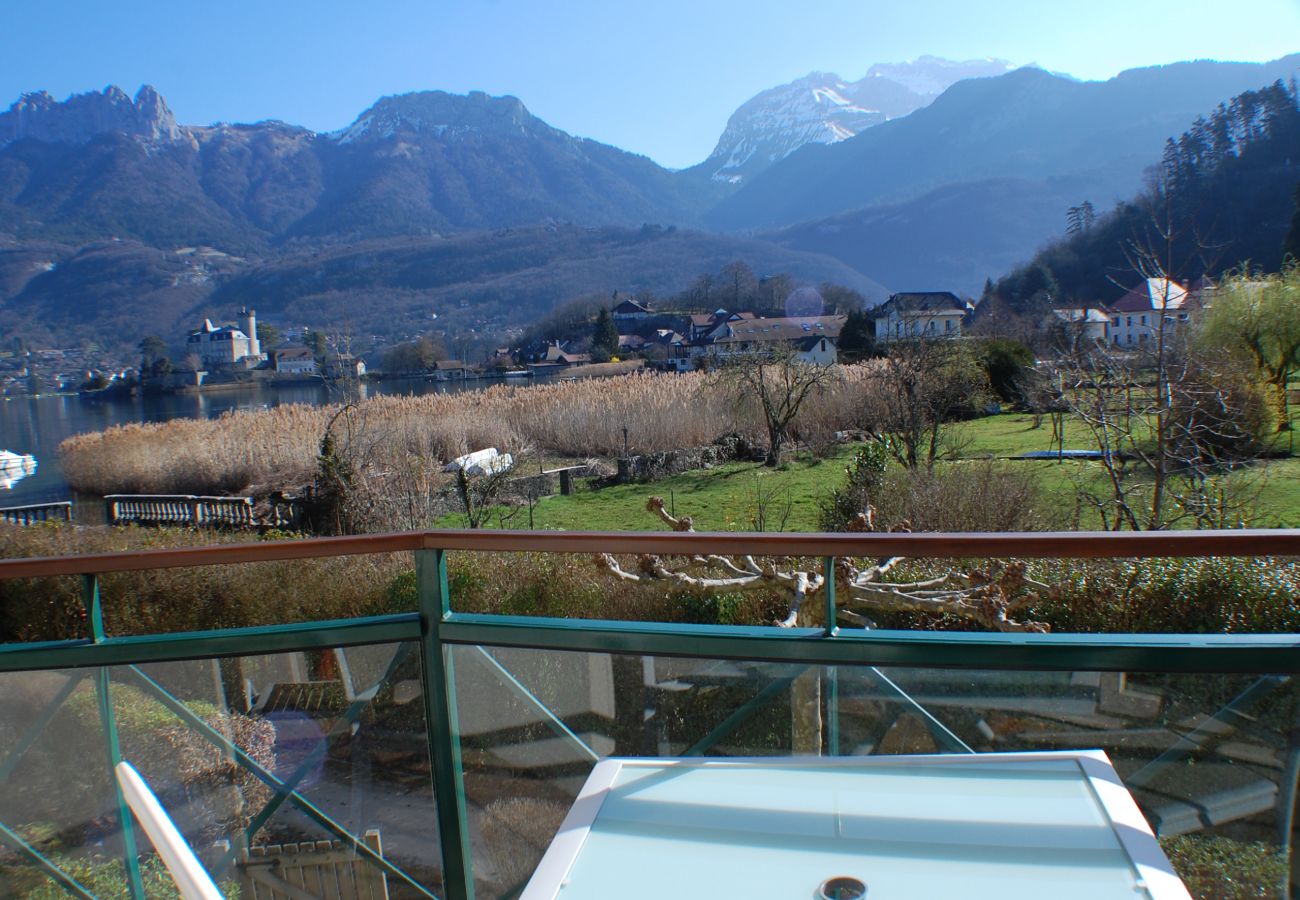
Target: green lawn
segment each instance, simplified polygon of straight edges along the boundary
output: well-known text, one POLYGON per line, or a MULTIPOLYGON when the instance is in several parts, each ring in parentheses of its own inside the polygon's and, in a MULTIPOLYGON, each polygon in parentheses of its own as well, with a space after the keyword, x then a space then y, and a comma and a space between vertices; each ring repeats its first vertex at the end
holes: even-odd
MULTIPOLYGON (((761 497, 767 499, 767 530, 780 530, 785 516, 784 531, 812 531, 817 529, 818 513, 817 501, 844 480, 844 469, 854 447, 838 447, 831 459, 818 461, 800 457, 781 469, 771 469, 760 463, 732 463, 705 470, 696 470, 647 484, 627 484, 592 490, 580 481, 576 493, 567 497, 556 495, 542 499, 533 510, 534 529, 580 530, 663 530, 666 526, 645 508, 649 496, 661 496, 678 515, 692 515, 696 531, 753 531, 761 497)), ((528 529, 528 510, 518 511, 504 527, 528 529)), ((464 527, 463 517, 452 515, 435 523, 442 527, 464 527)))
MULTIPOLYGON (((819 501, 844 482, 844 470, 857 445, 838 447, 830 458, 818 461, 800 453, 777 471, 758 463, 733 463, 662 479, 653 483, 620 485, 596 490, 579 481, 575 495, 545 497, 533 508, 531 528, 540 529, 596 531, 664 530, 665 526, 645 508, 650 496, 661 496, 679 516, 690 515, 698 531, 814 531, 818 528, 819 501), (766 522, 757 521, 764 502, 766 522)), ((1250 523, 1254 527, 1300 527, 1300 458, 1263 461, 1234 478, 1234 482, 1252 501, 1255 511, 1250 523)), ((1031 451, 1051 449, 1051 422, 1045 417, 1040 428, 1034 428, 1031 416, 1012 412, 954 425, 954 442, 963 458, 1008 457, 1031 451)), ((1098 463, 1076 460, 1015 462, 1037 474, 1042 488, 1042 502, 1061 527, 1068 527, 1075 508, 1075 491, 1081 479, 1101 485, 1104 474, 1098 463)), ((1065 449, 1089 449, 1084 426, 1066 419, 1065 449)), ((494 515, 489 527, 530 528, 528 509, 519 509, 503 523, 494 515)), ((438 527, 464 527, 464 517, 451 514, 434 523, 438 527)), ((1081 528, 1101 528, 1095 514, 1085 514, 1081 528)))

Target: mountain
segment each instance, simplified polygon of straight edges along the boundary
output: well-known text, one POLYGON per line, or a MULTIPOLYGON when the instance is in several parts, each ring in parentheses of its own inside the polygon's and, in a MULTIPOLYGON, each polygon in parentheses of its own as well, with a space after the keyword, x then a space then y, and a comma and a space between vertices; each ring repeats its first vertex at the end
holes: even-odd
POLYGON ((735 184, 752 177, 808 143, 829 144, 848 139, 868 128, 908 114, 925 105, 958 80, 1005 74, 1012 66, 1001 59, 954 62, 925 55, 912 63, 873 65, 862 79, 848 83, 834 74, 814 73, 792 82, 762 92, 739 107, 731 117, 712 154, 699 166, 715 181, 735 184))
POLYGON ((100 93, 87 93, 73 96, 61 103, 44 91, 25 94, 0 116, 0 147, 25 138, 54 143, 83 143, 102 133, 118 133, 155 141, 174 141, 182 138, 182 131, 164 100, 151 85, 143 85, 133 100, 119 88, 112 85, 100 93))
POLYGON ((326 188, 316 208, 288 230, 290 235, 367 237, 526 225, 550 219, 571 220, 593 225, 638 225, 645 222, 690 223, 706 205, 692 187, 650 160, 591 140, 573 137, 532 116, 518 99, 473 92, 466 96, 427 92, 383 99, 361 115, 350 127, 318 141, 317 155, 321 162, 326 188))
POLYGON ((1087 196, 1092 184, 1084 178, 1028 179, 1005 178, 963 182, 942 187, 909 201, 874 206, 797 225, 766 235, 769 240, 791 249, 829 255, 897 290, 949 290, 976 296, 985 279, 1012 268, 1065 228, 1065 210, 1087 196))
POLYGON ((802 282, 843 284, 877 301, 886 295, 884 288, 835 259, 749 239, 651 226, 638 229, 553 225, 439 236, 390 238, 286 252, 263 260, 236 257, 205 246, 165 250, 133 241, 103 241, 80 246, 47 242, 0 242, 0 334, 22 334, 39 343, 65 347, 82 340, 130 347, 151 332, 173 341, 207 316, 222 320, 243 305, 256 307, 263 320, 285 326, 306 324, 353 336, 363 346, 370 335, 403 340, 431 328, 431 313, 437 313, 438 327, 458 332, 527 325, 564 301, 586 294, 649 290, 664 296, 683 291, 700 272, 715 272, 738 258, 758 272, 785 272, 802 282))
POLYGON ((878 301, 888 296, 883 287, 837 260, 750 239, 655 226, 636 229, 552 225, 435 237, 397 238, 288 255, 249 269, 221 283, 207 302, 214 311, 255 304, 260 314, 287 322, 316 321, 348 322, 358 333, 403 336, 426 329, 431 313, 437 313, 439 328, 474 327, 480 329, 530 323, 565 301, 582 295, 647 290, 664 297, 684 291, 700 273, 716 272, 734 260, 744 260, 756 273, 789 273, 797 282, 842 284, 878 301))
POLYGON ((832 145, 807 144, 744 184, 705 216, 709 226, 735 230, 786 226, 875 205, 904 203, 947 185, 1001 178, 1072 178, 1085 180, 1083 198, 1105 206, 1137 190, 1143 170, 1159 159, 1164 140, 1186 128, 1193 118, 1239 92, 1291 77, 1300 65, 1299 54, 1266 64, 1195 62, 1127 71, 1105 82, 1079 82, 1035 69, 1020 69, 999 77, 959 80, 928 106, 832 145))
POLYGON ((280 122, 202 127, 177 125, 161 96, 147 86, 132 101, 117 87, 56 102, 47 94, 27 94, 0 115, 0 231, 18 238, 78 242, 119 238, 160 246, 207 244, 237 253, 262 252, 290 241, 346 241, 402 235, 530 225, 550 219, 605 225, 694 222, 714 196, 643 157, 559 131, 531 115, 517 98, 426 92, 382 99, 341 132, 323 135, 280 122))
POLYGON ((1284 263, 1284 245, 1300 199, 1300 93, 1294 85, 1276 84, 1241 94, 1197 119, 1181 135, 1171 138, 1147 188, 1102 216, 1079 216, 1070 236, 1053 242, 998 281, 994 292, 1005 309, 1024 312, 1040 307, 1048 284, 1054 301, 1089 305, 1114 302, 1137 277, 1134 256, 1146 254, 1172 277, 1186 284, 1244 267, 1265 272, 1277 272, 1284 263))

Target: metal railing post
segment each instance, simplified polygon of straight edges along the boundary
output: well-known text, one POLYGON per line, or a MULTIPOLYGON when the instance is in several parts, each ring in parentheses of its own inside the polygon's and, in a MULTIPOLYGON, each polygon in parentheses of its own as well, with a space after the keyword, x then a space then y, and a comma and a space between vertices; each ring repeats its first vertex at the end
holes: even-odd
MULTIPOLYGON (((104 733, 109 764, 109 778, 117 805, 121 832, 123 859, 128 889, 132 900, 144 900, 145 896, 139 866, 139 859, 132 816, 116 776, 116 767, 122 760, 115 714, 111 694, 109 670, 101 666, 96 673, 95 683, 101 726, 104 733)), ((98 580, 97 575, 82 575, 82 593, 92 642, 101 643, 105 638, 98 580)))
POLYGON ((421 656, 423 671, 423 694, 444 873, 444 896, 449 900, 474 900, 473 872, 464 787, 453 663, 440 637, 442 622, 451 611, 447 575, 445 550, 416 550, 416 568, 421 624, 421 656))
MULTIPOLYGON (((838 667, 833 665, 826 668, 828 686, 826 703, 827 707, 827 745, 830 756, 838 756, 840 752, 839 689, 838 667)), ((826 556, 824 561, 825 627, 827 638, 834 638, 838 632, 836 586, 836 561, 834 556, 826 556)))

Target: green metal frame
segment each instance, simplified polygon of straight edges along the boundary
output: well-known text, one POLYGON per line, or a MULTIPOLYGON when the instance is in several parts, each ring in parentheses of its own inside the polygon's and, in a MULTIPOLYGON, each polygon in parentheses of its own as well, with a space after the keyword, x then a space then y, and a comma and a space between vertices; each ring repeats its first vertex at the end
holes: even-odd
POLYGON ((40 868, 71 895, 86 900, 95 900, 95 895, 38 851, 19 835, 7 826, 0 822, 0 841, 40 868))
MULTIPOLYGON (((825 555, 824 628, 740 627, 486 615, 454 612, 448 588, 446 550, 436 548, 438 533, 389 537, 384 550, 371 551, 357 538, 338 543, 346 552, 380 552, 424 546, 414 551, 419 603, 418 613, 175 634, 111 637, 105 633, 96 575, 83 575, 89 635, 85 639, 0 646, 0 673, 33 670, 93 670, 76 672, 0 764, 1 784, 79 683, 89 674, 96 687, 110 765, 119 758, 108 669, 117 666, 191 728, 271 788, 275 796, 257 816, 249 836, 287 802, 362 856, 428 898, 429 890, 369 848, 296 790, 305 767, 283 779, 269 772, 137 667, 150 662, 256 655, 407 641, 418 650, 446 900, 473 900, 474 886, 452 648, 471 647, 494 675, 591 761, 598 755, 493 655, 488 648, 527 648, 539 650, 758 661, 825 667, 828 752, 842 753, 839 719, 840 666, 854 666, 894 695, 901 706, 918 712, 946 751, 963 752, 971 748, 890 679, 887 667, 1196 673, 1245 673, 1267 676, 1217 715, 1229 717, 1300 670, 1300 635, 1049 635, 839 630, 834 585, 835 557, 825 555)), ((686 753, 704 753, 785 688, 793 677, 774 679, 686 753)), ((46 872, 76 897, 91 894, 7 827, 0 824, 0 839, 46 872)), ((133 896, 141 896, 130 813, 122 812, 125 864, 133 896)), ((570 540, 544 536, 537 547, 545 551, 587 550, 593 536, 570 540)), ((0 565, 0 577, 31 577, 32 563, 0 565)), ((447 546, 477 550, 486 538, 454 535, 447 546)), ((223 549, 215 561, 246 562, 253 551, 223 549)), ((1296 533, 1272 532, 1267 546, 1292 547, 1296 533)), ((915 540, 917 548, 934 545, 933 536, 889 536, 885 543, 915 540)), ((1169 539, 1169 555, 1204 546, 1188 540, 1169 539)), ((338 727, 350 726, 369 694, 350 706, 338 727)), ((310 557, 309 548, 288 545, 276 558, 310 557)), ((1033 555, 1107 555, 1066 550, 1057 554, 1040 541, 1033 555)), ((839 553, 844 542, 818 538, 815 548, 839 553)), ((103 572, 132 567, 120 559, 105 558, 103 572)), ((193 553, 157 565, 192 565, 193 553)), ((1144 545, 1134 556, 1163 555, 1144 545)), ((991 541, 988 556, 1003 545, 991 541)), ((72 565, 64 573, 88 572, 72 565)))
MULTIPOLYGON (((115 712, 112 701, 110 675, 108 669, 102 668, 95 675, 95 687, 100 720, 106 746, 110 782, 117 808, 126 882, 132 900, 144 900, 144 890, 139 864, 139 853, 135 836, 135 824, 116 775, 116 767, 122 760, 115 712)), ((82 576, 83 598, 92 639, 96 643, 103 641, 105 637, 98 580, 94 575, 82 576)))

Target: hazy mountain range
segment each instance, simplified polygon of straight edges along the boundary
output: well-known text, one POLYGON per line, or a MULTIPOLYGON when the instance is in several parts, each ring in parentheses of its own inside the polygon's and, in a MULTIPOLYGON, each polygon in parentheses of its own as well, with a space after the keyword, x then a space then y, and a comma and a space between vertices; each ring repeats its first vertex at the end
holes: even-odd
POLYGON ((565 134, 532 115, 517 98, 425 92, 381 99, 343 130, 325 135, 281 122, 201 126, 179 125, 158 92, 146 85, 133 99, 116 87, 59 101, 44 93, 26 94, 0 116, 0 328, 10 331, 92 328, 107 322, 129 339, 132 325, 121 273, 105 275, 114 253, 151 273, 145 282, 168 295, 166 327, 237 298, 305 318, 339 308, 397 329, 419 327, 426 300, 532 317, 573 290, 677 290, 721 255, 747 259, 757 272, 790 271, 803 280, 848 282, 878 299, 889 289, 974 291, 1065 229, 1065 209, 1087 199, 1102 211, 1133 192, 1169 137, 1235 94, 1295 75, 1300 54, 1265 64, 1197 62, 1128 71, 1105 82, 1084 82, 995 60, 954 63, 927 57, 910 64, 874 66, 857 82, 819 73, 761 93, 736 110, 708 160, 680 172, 618 148, 565 134), (388 253, 429 258, 425 281, 394 283, 383 260, 388 253), (197 272, 194 247, 215 247, 197 272), (364 264, 347 248, 365 242, 364 264), (677 229, 646 230, 645 222, 677 229))

